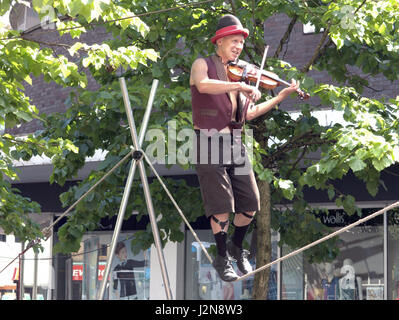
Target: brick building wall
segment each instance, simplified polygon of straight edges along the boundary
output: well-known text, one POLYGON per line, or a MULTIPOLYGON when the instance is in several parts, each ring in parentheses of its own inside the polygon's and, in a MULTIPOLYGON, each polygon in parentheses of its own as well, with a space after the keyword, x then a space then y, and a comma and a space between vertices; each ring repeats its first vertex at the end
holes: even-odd
MULTIPOLYGON (((55 56, 60 55, 66 56, 69 60, 74 61, 78 59, 77 55, 71 57, 67 49, 59 44, 65 44, 70 45, 78 41, 91 45, 95 43, 99 44, 111 37, 106 31, 104 27, 97 27, 94 31, 89 30, 87 33, 83 33, 79 39, 73 39, 67 34, 60 37, 56 31, 49 26, 47 30, 38 25, 40 22, 37 14, 33 19, 31 15, 27 25, 34 26, 27 30, 25 34, 25 38, 35 40, 43 47, 48 47, 52 49, 55 56)), ((65 104, 70 92, 74 88, 65 88, 53 82, 47 82, 43 80, 43 76, 38 77, 32 77, 32 86, 26 83, 25 88, 25 93, 30 99, 31 103, 37 107, 40 113, 44 113, 49 114, 55 112, 63 112, 67 109, 65 104)), ((28 123, 25 123, 15 128, 7 128, 10 133, 17 135, 23 135, 28 133, 32 133, 41 128, 40 121, 35 120, 28 123)), ((86 90, 97 90, 98 85, 92 77, 86 72, 88 82, 86 90)), ((10 16, 11 25, 15 26, 19 24, 12 21, 13 16, 10 16)), ((24 19, 20 14, 19 19, 24 19)))
MULTIPOLYGON (((303 29, 303 23, 296 22, 290 36, 290 40, 288 46, 284 46, 282 52, 285 53, 284 57, 280 54, 280 59, 286 61, 299 70, 303 68, 313 55, 316 48, 321 39, 322 34, 304 34, 303 29)), ((291 19, 284 14, 276 14, 265 22, 264 35, 265 33, 265 42, 270 46, 269 51, 269 56, 273 55, 277 48, 281 39, 286 31, 291 19)), ((399 81, 392 82, 388 80, 381 74, 376 76, 367 78, 369 82, 369 88, 365 88, 363 95, 370 98, 379 98, 383 96, 391 98, 395 98, 399 93, 399 81)), ((310 70, 308 75, 314 78, 317 83, 332 83, 330 84, 341 85, 333 82, 327 72, 315 70, 310 70)), ((355 67, 347 67, 350 71, 360 75, 361 73, 359 69, 355 67)), ((315 103, 316 99, 311 99, 310 103, 315 103)), ((291 101, 286 103, 286 105, 293 102, 291 101)))

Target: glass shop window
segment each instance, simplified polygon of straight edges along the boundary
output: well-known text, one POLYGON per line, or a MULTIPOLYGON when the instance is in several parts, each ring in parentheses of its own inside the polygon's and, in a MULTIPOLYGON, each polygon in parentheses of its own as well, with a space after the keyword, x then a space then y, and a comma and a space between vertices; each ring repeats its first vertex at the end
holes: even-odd
POLYGON ((399 209, 395 209, 387 212, 388 235, 387 233, 387 256, 388 272, 387 277, 388 291, 387 289, 388 300, 399 300, 399 209))
MULTIPOLYGON (((300 254, 282 262, 281 289, 281 299, 312 300, 384 300, 384 234, 383 219, 382 215, 363 224, 355 227, 339 235, 339 255, 332 261, 310 264, 300 254)), ((333 210, 329 213, 330 223, 341 224, 337 227, 331 228, 331 233, 353 221, 354 216, 348 218, 343 211, 333 210)), ((378 209, 363 210, 363 215, 377 211, 378 209)), ((291 251, 284 247, 281 255, 285 255, 291 251)))
MULTIPOLYGON (((229 283, 222 281, 197 242, 189 230, 186 233, 186 263, 185 286, 185 299, 190 300, 248 300, 252 299, 253 280, 254 276, 248 278, 242 281, 238 281, 229 283)), ((268 299, 273 300, 277 299, 277 266, 272 266, 269 280, 268 299)), ((199 238, 208 252, 210 247, 215 244, 211 230, 197 230, 196 232, 199 238)), ((272 251, 273 259, 277 259, 277 240, 276 235, 272 237, 272 251)), ((254 270, 256 262, 253 254, 249 257, 254 270)), ((234 263, 232 263, 238 275, 242 275, 234 263)), ((248 242, 251 240, 247 238, 248 242)), ((214 256, 210 253, 211 257, 214 256)))
MULTIPOLYGON (((104 296, 104 300, 142 300, 149 299, 150 257, 150 249, 143 251, 136 255, 132 251, 130 245, 133 233, 121 233, 116 246, 114 258, 111 264, 111 268, 109 277, 104 296)), ((112 233, 93 233, 85 236, 80 249, 77 253, 72 254, 70 261, 72 263, 71 282, 69 285, 69 299, 74 300, 96 300, 98 296, 106 267, 107 257, 112 236, 112 233)))

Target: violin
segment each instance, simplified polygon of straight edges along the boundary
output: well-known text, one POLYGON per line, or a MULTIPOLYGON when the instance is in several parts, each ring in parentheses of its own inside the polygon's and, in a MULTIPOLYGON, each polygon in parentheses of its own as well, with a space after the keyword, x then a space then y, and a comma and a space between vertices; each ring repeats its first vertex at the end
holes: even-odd
MULTIPOLYGON (((291 86, 291 84, 281 79, 280 79, 278 75, 272 72, 264 70, 260 70, 255 66, 247 64, 243 64, 241 65, 236 62, 230 62, 227 66, 227 75, 231 81, 237 81, 252 82, 256 83, 258 80, 257 76, 261 71, 261 77, 258 85, 266 89, 273 89, 277 87, 281 84, 283 84, 289 87, 291 86), (256 70, 257 75, 253 75, 248 73, 248 66, 250 66, 256 70)), ((310 94, 306 93, 299 89, 297 89, 297 93, 302 100, 310 98, 310 94)))

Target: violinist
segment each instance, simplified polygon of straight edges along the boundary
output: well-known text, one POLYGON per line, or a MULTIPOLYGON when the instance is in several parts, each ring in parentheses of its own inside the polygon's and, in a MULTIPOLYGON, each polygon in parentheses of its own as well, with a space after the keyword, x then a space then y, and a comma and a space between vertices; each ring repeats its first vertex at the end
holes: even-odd
MULTIPOLYGON (((251 120, 267 112, 290 95, 298 90, 298 83, 294 81, 270 100, 254 105, 261 97, 261 93, 256 87, 240 81, 236 82, 230 81, 227 75, 227 67, 230 61, 237 61, 243 49, 245 41, 249 34, 248 29, 244 28, 238 18, 230 14, 220 17, 214 36, 210 39, 215 46, 216 53, 208 57, 195 60, 191 68, 190 83, 192 99, 192 109, 193 123, 196 134, 196 140, 195 145, 197 153, 195 167, 199 182, 206 217, 210 219, 210 223, 216 244, 217 254, 212 264, 223 281, 231 282, 239 278, 232 265, 232 260, 236 260, 238 270, 243 274, 251 272, 252 268, 248 260, 249 251, 243 249, 243 241, 254 215, 260 208, 259 192, 253 171, 248 159, 245 148, 241 141, 240 131, 245 120, 251 120), (233 225, 235 230, 230 240, 227 239, 230 213, 234 213, 233 225), (244 165, 250 167, 244 173, 236 169, 243 166, 242 162, 235 159, 244 159, 244 165), (215 163, 212 152, 219 153, 215 163), (222 142, 215 149, 214 142, 222 142), (227 147, 224 141, 230 141, 227 147), (225 158, 225 154, 233 155, 225 158)), ((247 70, 251 74, 256 74, 255 70, 247 70)))

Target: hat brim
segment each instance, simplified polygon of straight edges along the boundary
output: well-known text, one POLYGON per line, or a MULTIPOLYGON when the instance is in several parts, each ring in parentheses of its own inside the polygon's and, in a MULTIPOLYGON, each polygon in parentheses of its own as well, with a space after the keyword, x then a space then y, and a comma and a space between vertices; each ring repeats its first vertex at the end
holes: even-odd
POLYGON ((248 37, 249 33, 248 29, 244 28, 241 28, 234 25, 235 26, 229 26, 221 29, 217 31, 215 35, 211 38, 212 43, 215 44, 217 40, 223 37, 236 34, 242 34, 244 37, 244 39, 248 37))

